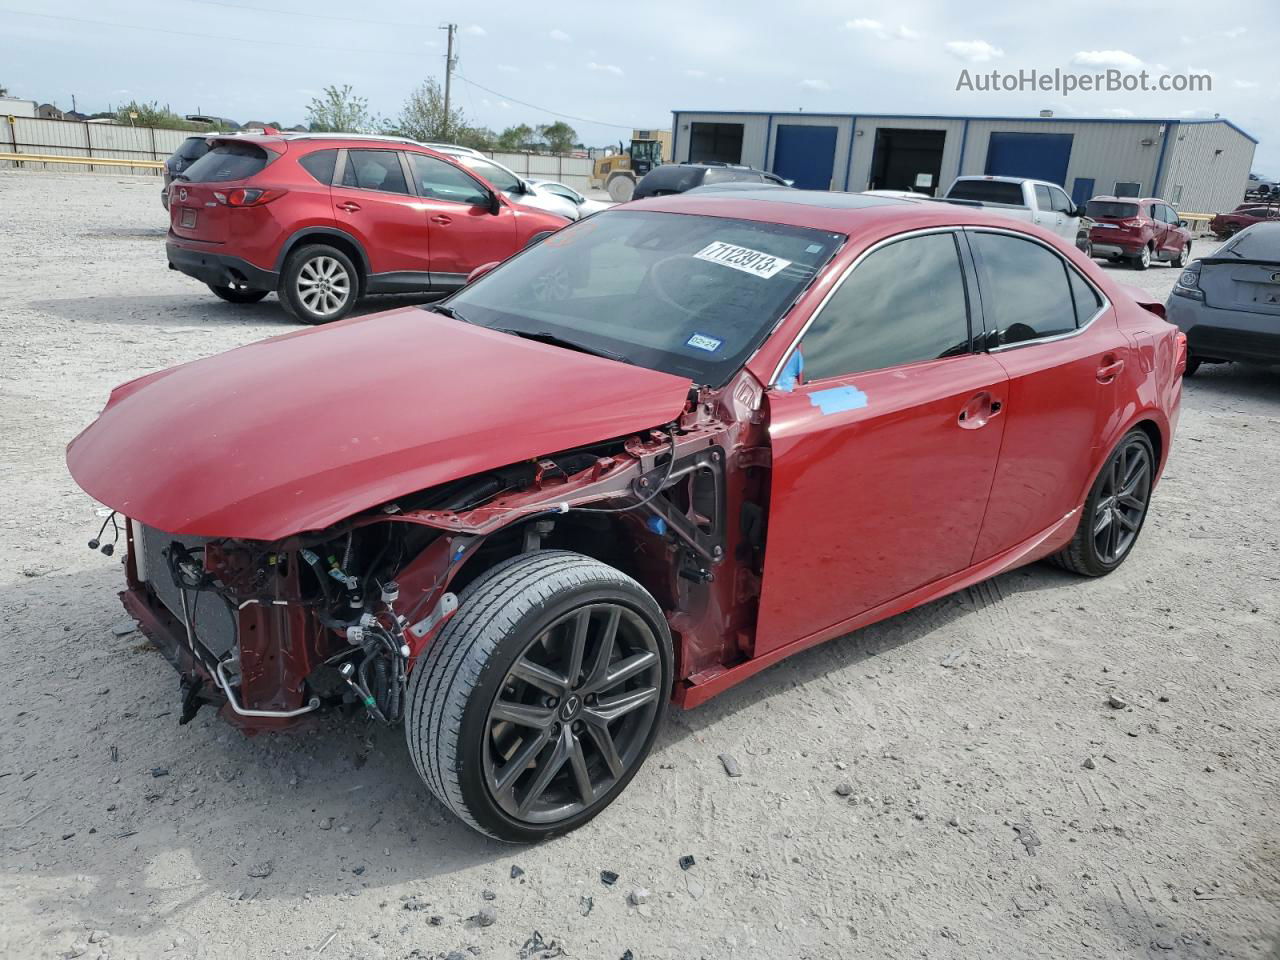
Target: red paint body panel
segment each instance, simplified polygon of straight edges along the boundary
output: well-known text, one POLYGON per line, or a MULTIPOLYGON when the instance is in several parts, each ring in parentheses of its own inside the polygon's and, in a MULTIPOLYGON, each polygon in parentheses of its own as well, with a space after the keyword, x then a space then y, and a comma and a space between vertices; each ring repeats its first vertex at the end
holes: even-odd
POLYGON ((991 355, 972 354, 798 386, 793 393, 772 392, 769 399, 774 468, 769 532, 755 650, 756 657, 898 597, 923 583, 956 573, 970 564, 1000 451, 1005 419, 1003 410, 973 428, 957 419, 977 395, 1001 404, 1007 400, 1006 374, 991 355), (826 414, 817 403, 824 391, 850 384, 867 397, 863 408, 826 414))
POLYGON ((690 382, 681 378, 487 330, 417 308, 404 308, 271 339, 145 377, 117 389, 99 419, 69 444, 67 458, 72 475, 90 495, 128 516, 166 532, 274 541, 294 533, 321 528, 389 500, 446 481, 554 451, 624 435, 676 418, 684 405, 690 382))

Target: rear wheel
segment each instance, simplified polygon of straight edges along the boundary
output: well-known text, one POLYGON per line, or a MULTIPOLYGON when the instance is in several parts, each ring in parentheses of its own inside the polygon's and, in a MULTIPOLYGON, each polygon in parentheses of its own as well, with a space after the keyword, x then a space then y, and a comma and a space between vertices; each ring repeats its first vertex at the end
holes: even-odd
POLYGON ((1187 361, 1186 368, 1184 372, 1184 377, 1190 377, 1194 376, 1200 367, 1202 362, 1201 358, 1194 356, 1189 356, 1187 361))
POLYGON ((1191 249, 1192 245, 1189 240, 1179 251, 1175 258, 1171 261, 1172 267, 1181 268, 1191 259, 1191 249))
POLYGON ((534 551, 496 566, 467 588, 461 608, 428 649, 411 676, 405 732, 413 762, 431 792, 460 819, 482 833, 508 841, 531 842, 572 830, 596 816, 620 794, 646 758, 657 732, 671 680, 673 662, 669 632, 657 603, 638 583, 616 569, 585 556, 565 551, 534 551))
POLYGON ((1085 576, 1102 576, 1117 568, 1129 554, 1140 533, 1147 512, 1156 463, 1151 441, 1142 429, 1134 429, 1125 435, 1102 467, 1086 501, 1077 530, 1069 545, 1050 559, 1064 568, 1085 576))
POLYGON ((1140 252, 1134 257, 1133 264, 1136 269, 1141 270, 1147 270, 1151 264, 1152 254, 1152 246, 1149 244, 1142 248, 1140 252))
POLYGON ((233 303, 242 304, 248 304, 257 303, 267 296, 269 291, 261 290, 243 289, 209 284, 209 289, 222 300, 233 303))
POLYGON ((347 255, 337 248, 322 244, 304 246, 290 254, 281 273, 278 295, 286 310, 297 319, 307 324, 320 324, 338 320, 351 311, 357 297, 359 282, 355 267, 347 255))

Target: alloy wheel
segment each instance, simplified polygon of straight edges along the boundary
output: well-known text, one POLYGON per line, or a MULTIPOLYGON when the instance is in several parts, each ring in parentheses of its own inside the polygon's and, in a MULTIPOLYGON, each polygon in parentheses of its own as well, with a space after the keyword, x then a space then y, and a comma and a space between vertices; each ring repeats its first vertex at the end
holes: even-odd
POLYGON ((511 817, 528 823, 547 824, 570 818, 601 801, 641 758, 660 707, 661 663, 657 636, 641 616, 622 604, 598 603, 582 606, 558 618, 532 640, 510 668, 488 713, 484 736, 483 763, 486 786, 495 802, 511 817))
POLYGON ((321 317, 330 316, 340 311, 345 305, 351 293, 351 279, 342 263, 330 256, 317 256, 305 262, 299 271, 296 284, 298 296, 306 308, 314 314, 321 317))
POLYGON ((1093 517, 1093 539, 1095 552, 1102 563, 1116 565, 1129 551, 1137 537, 1149 503, 1152 471, 1151 457, 1146 446, 1138 439, 1131 439, 1116 451, 1103 469, 1103 482, 1096 501, 1093 517))
POLYGON ((1143 268, 1149 267, 1151 260, 1151 254, 1150 247, 1146 247, 1144 246, 1140 254, 1140 262, 1143 268))

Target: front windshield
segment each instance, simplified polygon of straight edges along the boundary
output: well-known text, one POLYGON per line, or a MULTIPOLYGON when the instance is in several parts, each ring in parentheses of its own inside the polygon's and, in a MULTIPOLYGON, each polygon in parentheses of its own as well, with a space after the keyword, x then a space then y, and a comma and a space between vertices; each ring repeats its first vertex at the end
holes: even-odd
POLYGON ((835 252, 845 237, 827 231, 727 218, 635 211, 610 211, 570 225, 460 291, 447 302, 458 317, 483 326, 568 341, 586 349, 718 387, 728 381, 835 252))

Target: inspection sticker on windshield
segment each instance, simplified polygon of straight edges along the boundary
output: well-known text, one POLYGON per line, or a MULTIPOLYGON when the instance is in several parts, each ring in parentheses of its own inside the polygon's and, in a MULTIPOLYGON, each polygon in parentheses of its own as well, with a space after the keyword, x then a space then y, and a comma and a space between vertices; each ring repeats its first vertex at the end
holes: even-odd
POLYGON ((687 339, 686 345, 693 348, 709 352, 716 352, 722 345, 723 341, 717 338, 704 334, 696 332, 687 339))
POLYGON ((693 255, 696 258, 724 265, 746 273, 765 278, 771 278, 791 264, 791 261, 779 258, 763 252, 719 241, 715 241, 693 255))

